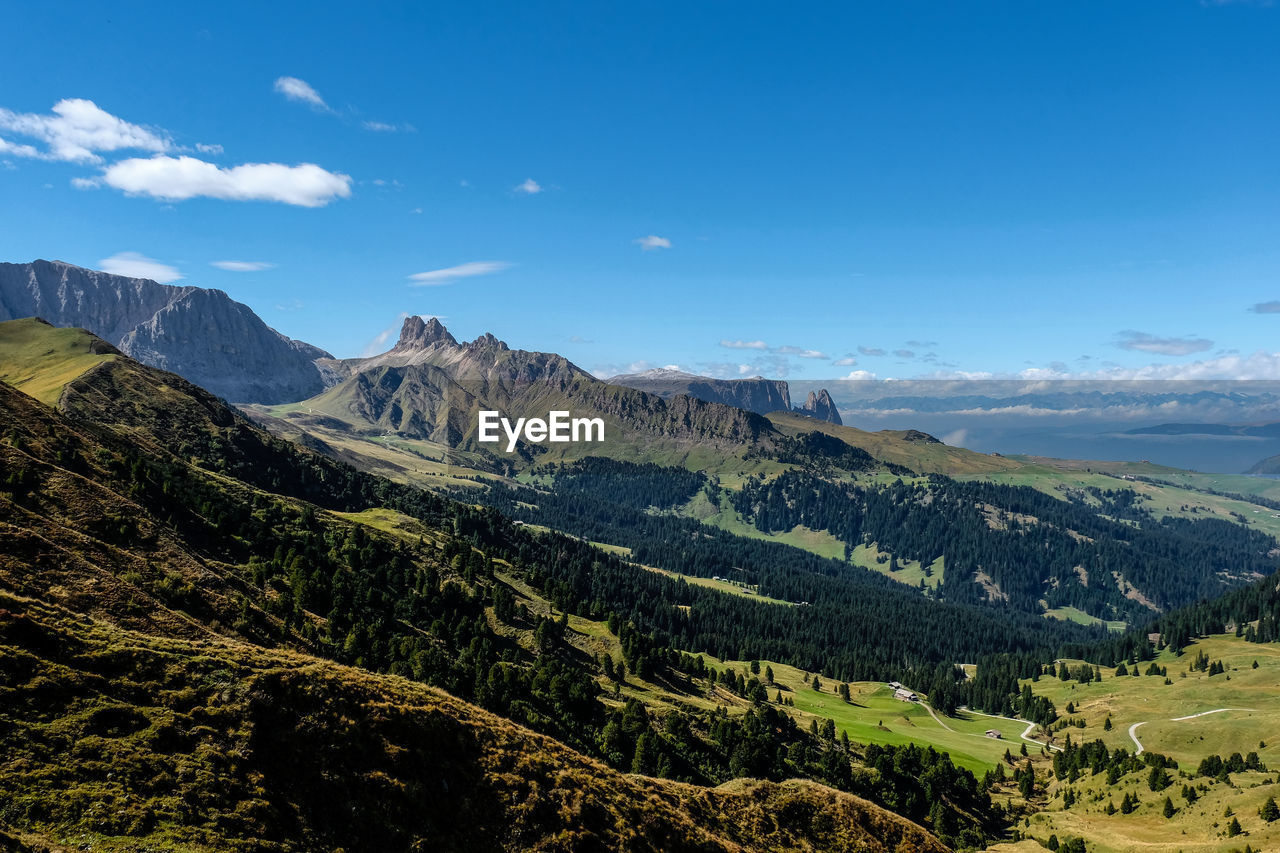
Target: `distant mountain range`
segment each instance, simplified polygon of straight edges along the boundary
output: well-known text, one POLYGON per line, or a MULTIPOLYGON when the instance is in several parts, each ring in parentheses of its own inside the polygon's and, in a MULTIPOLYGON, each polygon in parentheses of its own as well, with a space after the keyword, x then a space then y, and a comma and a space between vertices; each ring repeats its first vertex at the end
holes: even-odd
POLYGON ((162 285, 150 280, 107 274, 56 261, 39 260, 23 264, 0 263, 0 321, 38 316, 56 326, 86 328, 144 364, 173 372, 227 399, 238 402, 280 403, 302 399, 319 393, 327 385, 315 361, 333 357, 322 349, 287 337, 267 326, 251 309, 219 290, 188 286, 162 285))
MULTIPOLYGON (((630 445, 636 442, 659 443, 667 447, 737 447, 755 444, 775 432, 767 420, 753 412, 680 394, 665 398, 601 381, 559 355, 515 350, 489 333, 467 343, 460 343, 438 320, 407 317, 396 345, 388 352, 368 358, 319 360, 319 368, 336 384, 278 415, 298 427, 337 421, 357 433, 379 435, 387 433, 469 451, 492 451, 477 441, 478 411, 496 410, 512 417, 546 417, 552 410, 566 410, 577 416, 600 416, 607 425, 606 443, 630 445)), ((527 460, 547 448, 520 442, 519 455, 527 460)))
POLYGON ((788 382, 781 380, 770 380, 759 376, 733 380, 716 379, 667 368, 659 368, 638 373, 618 375, 607 379, 609 383, 637 389, 666 399, 683 394, 710 402, 721 403, 765 415, 781 411, 788 412, 793 411, 833 423, 842 424, 841 418, 831 397, 825 389, 810 392, 804 405, 793 409, 788 382))

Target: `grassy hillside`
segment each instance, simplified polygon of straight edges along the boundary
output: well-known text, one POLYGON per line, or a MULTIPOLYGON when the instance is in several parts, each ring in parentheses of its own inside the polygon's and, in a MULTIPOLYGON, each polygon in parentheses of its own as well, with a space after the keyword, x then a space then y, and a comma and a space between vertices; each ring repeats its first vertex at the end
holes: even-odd
MULTIPOLYGON (((1162 675, 1115 676, 1115 668, 1102 668, 1102 680, 1084 684, 1047 677, 1027 684, 1039 695, 1050 696, 1068 724, 1057 732, 1058 743, 1103 741, 1111 750, 1137 751, 1136 737, 1146 753, 1165 754, 1179 763, 1168 788, 1153 791, 1145 768, 1108 785, 1107 775, 1085 772, 1077 780, 1059 779, 1046 786, 1040 809, 1021 830, 1042 842, 1051 835, 1084 837, 1091 852, 1116 853, 1139 849, 1162 853, 1243 850, 1246 844, 1259 851, 1280 847, 1280 821, 1268 823, 1258 813, 1267 799, 1280 796, 1280 645, 1248 643, 1231 635, 1218 635, 1192 643, 1179 657, 1166 650, 1153 662, 1167 671, 1169 684, 1162 675), (1267 772, 1247 771, 1216 777, 1196 775, 1205 758, 1253 752, 1267 768, 1267 772), (1200 654, 1225 666, 1225 672, 1213 675, 1190 668, 1200 654), (1139 806, 1130 814, 1108 814, 1109 805, 1118 809, 1127 794, 1138 798, 1139 806), (1233 818, 1239 822, 1242 833, 1231 836, 1227 829, 1233 818), (1173 815, 1163 814, 1166 795, 1172 801, 1173 815), (1184 786, 1194 789, 1195 801, 1188 800, 1184 786), (1069 789, 1074 802, 1067 806, 1064 797, 1069 789), (1064 712, 1070 702, 1075 713, 1064 712)), ((1032 848, 1009 844, 990 848, 1003 853, 1032 848)), ((1137 664, 1143 673, 1150 664, 1137 664)))
POLYGON ((794 435, 815 430, 840 439, 850 445, 864 450, 876 459, 905 466, 921 473, 939 473, 955 477, 986 474, 1018 468, 1021 463, 995 454, 984 454, 958 447, 949 446, 916 431, 887 430, 870 432, 847 426, 841 426, 791 413, 772 413, 767 417, 783 434, 794 435))
MULTIPOLYGON (((1257 751, 1264 762, 1280 771, 1280 648, 1280 644, 1248 643, 1231 635, 1218 635, 1192 643, 1180 657, 1165 649, 1153 662, 1167 671, 1170 684, 1160 675, 1115 676, 1115 668, 1101 668, 1103 679, 1086 684, 1045 677, 1030 685, 1036 694, 1049 697, 1064 717, 1084 722, 1084 728, 1073 726, 1064 729, 1075 741, 1101 739, 1111 747, 1137 748, 1128 733, 1130 725, 1141 724, 1135 733, 1146 750, 1169 755, 1183 764, 1194 765, 1210 754, 1257 751), (1201 652, 1212 661, 1222 661, 1227 672, 1211 676, 1190 667, 1201 652), (1222 708, 1243 709, 1177 721, 1173 719, 1222 708), (1069 702, 1077 709, 1073 715, 1064 712, 1069 702), (1108 716, 1113 721, 1110 731, 1103 729, 1108 716)), ((1144 673, 1150 664, 1141 661, 1134 665, 1144 673)))
POLYGON ((14 386, 45 404, 54 405, 67 384, 98 364, 113 360, 120 354, 115 348, 84 330, 72 328, 55 328, 40 320, 33 318, 0 323, 0 380, 14 386))
MULTIPOLYGON (((732 718, 719 715, 721 691, 680 668, 691 660, 625 623, 606 632, 630 668, 690 685, 689 698, 652 717, 605 695, 601 662, 565 640, 567 612, 603 614, 601 600, 579 600, 545 575, 543 567, 659 580, 645 612, 678 614, 687 585, 603 556, 584 542, 522 529, 491 512, 378 480, 265 435, 193 385, 121 358, 83 373, 64 388, 59 412, 0 382, 0 632, 5 636, 0 708, 5 754, 21 756, 0 770, 6 830, 35 847, 88 843, 103 849, 452 849, 479 840, 482 849, 657 850, 879 849, 903 827, 906 847, 942 848, 905 822, 812 782, 784 782, 791 775, 828 779, 888 803, 905 783, 851 772, 852 751, 810 735, 761 705, 732 718), (627 769, 705 784, 701 787, 622 777, 627 769), (735 775, 775 781, 712 789, 735 775), (584 790, 618 795, 615 805, 584 795, 584 790)), ((727 596, 700 590, 710 612, 727 596)), ((927 820, 917 796, 911 815, 927 820)))
POLYGON ((865 850, 946 850, 923 830, 863 800, 809 783, 744 782, 708 789, 615 772, 551 740, 415 682, 229 640, 194 642, 128 632, 33 601, 0 592, 0 743, 7 759, 0 767, 0 838, 29 849, 162 850, 184 851, 357 849, 561 851, 599 849, 641 851, 865 850))

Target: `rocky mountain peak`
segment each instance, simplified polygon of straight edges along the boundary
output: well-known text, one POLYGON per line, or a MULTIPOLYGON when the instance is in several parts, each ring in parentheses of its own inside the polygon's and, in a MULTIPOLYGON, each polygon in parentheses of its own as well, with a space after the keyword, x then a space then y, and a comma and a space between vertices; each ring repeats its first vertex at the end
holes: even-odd
POLYGON ((439 343, 445 343, 452 346, 457 346, 458 342, 439 320, 434 317, 425 320, 421 317, 414 315, 406 318, 403 324, 399 340, 395 348, 397 350, 407 350, 424 349, 439 343))
POLYGON ((508 345, 503 341, 497 338, 491 333, 486 332, 468 345, 476 349, 496 349, 501 351, 505 351, 509 349, 508 345))
POLYGON ((805 403, 795 411, 813 418, 830 422, 842 426, 842 420, 832 399, 826 389, 820 389, 816 391, 809 391, 805 403))

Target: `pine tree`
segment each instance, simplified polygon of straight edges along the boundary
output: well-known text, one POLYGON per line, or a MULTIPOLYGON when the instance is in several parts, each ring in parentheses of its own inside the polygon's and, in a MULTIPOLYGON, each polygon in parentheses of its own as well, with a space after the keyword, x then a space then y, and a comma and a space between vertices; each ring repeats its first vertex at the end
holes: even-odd
POLYGON ((1166 796, 1163 807, 1163 815, 1166 819, 1171 818, 1177 812, 1170 797, 1166 796))
POLYGON ((1233 817, 1227 828, 1227 837, 1233 837, 1237 836, 1242 832, 1242 828, 1237 818, 1233 817))
POLYGON ((1280 807, 1278 807, 1274 796, 1270 796, 1260 809, 1259 814, 1263 820, 1269 823, 1280 819, 1280 807))
POLYGON ((656 771, 660 756, 656 737, 650 730, 643 731, 637 740, 631 770, 634 773, 650 775, 656 771))

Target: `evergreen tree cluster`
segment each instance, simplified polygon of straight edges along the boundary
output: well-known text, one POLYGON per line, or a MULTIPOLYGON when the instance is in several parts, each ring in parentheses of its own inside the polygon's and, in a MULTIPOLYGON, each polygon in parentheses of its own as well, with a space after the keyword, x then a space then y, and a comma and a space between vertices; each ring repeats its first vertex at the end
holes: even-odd
POLYGON ((990 597, 974 580, 979 571, 991 579, 1010 606, 1029 612, 1041 613, 1043 600, 1051 607, 1072 606, 1090 613, 1117 614, 1132 622, 1145 621, 1151 612, 1125 595, 1131 586, 1140 589, 1165 610, 1226 593, 1233 580, 1276 571, 1275 540, 1263 533, 1223 519, 1156 518, 1140 506, 1140 497, 1132 489, 1092 490, 1064 501, 1030 487, 953 480, 934 474, 925 480, 873 486, 828 480, 811 471, 791 470, 773 479, 751 478, 732 496, 733 506, 762 532, 786 531, 800 525, 829 532, 851 547, 872 542, 897 557, 915 560, 926 566, 942 557, 946 567, 941 593, 947 600, 982 604, 990 597))

